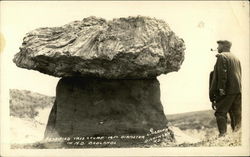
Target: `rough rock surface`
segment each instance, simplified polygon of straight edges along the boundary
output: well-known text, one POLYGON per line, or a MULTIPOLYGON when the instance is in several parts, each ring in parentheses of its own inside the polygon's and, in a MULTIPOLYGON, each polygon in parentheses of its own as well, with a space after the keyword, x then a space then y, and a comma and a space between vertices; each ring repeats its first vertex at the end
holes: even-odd
POLYGON ((174 71, 178 71, 184 59, 184 52, 185 48, 183 40, 177 37, 167 24, 164 21, 153 18, 139 16, 133 17, 114 19, 110 21, 94 17, 85 18, 81 21, 75 21, 61 27, 43 28, 39 28, 27 33, 20 48, 20 52, 16 54, 13 60, 17 66, 28 69, 38 70, 43 73, 58 77, 69 77, 73 76, 106 78, 110 79, 139 78, 148 78, 155 77, 161 74, 174 71))
MULTIPOLYGON (((126 80, 94 79, 71 77, 69 78, 62 78, 57 85, 56 96, 56 100, 49 117, 45 134, 45 138, 52 137, 78 137, 117 136, 116 145, 111 145, 111 147, 128 146, 132 146, 141 143, 146 144, 152 136, 158 136, 158 142, 164 139, 173 140, 173 138, 168 130, 162 131, 152 135, 152 131, 161 130, 167 128, 167 122, 160 99, 160 91, 158 79, 132 80, 126 80), (121 139, 121 136, 145 136, 145 139, 121 139)), ((98 147, 104 146, 103 144, 98 147)))

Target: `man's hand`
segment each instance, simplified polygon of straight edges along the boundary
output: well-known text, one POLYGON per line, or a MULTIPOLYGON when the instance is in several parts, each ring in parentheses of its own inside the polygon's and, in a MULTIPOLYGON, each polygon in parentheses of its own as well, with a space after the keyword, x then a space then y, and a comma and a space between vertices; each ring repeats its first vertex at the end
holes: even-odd
POLYGON ((219 89, 219 95, 222 96, 226 95, 225 91, 223 89, 219 89))
POLYGON ((212 109, 215 110, 216 110, 216 102, 214 100, 212 103, 212 109))

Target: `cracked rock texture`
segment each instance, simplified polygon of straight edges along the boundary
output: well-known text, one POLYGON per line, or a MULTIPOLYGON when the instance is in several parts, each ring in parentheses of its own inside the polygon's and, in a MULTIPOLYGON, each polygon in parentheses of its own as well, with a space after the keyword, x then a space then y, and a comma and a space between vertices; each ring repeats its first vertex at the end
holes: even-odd
POLYGON ((85 18, 81 21, 74 21, 61 27, 51 27, 39 28, 27 33, 20 48, 20 52, 16 54, 13 60, 18 67, 36 70, 46 74, 58 77, 70 77, 74 76, 87 77, 93 77, 113 79, 123 79, 128 78, 133 79, 150 78, 173 71, 178 71, 184 59, 184 52, 185 48, 184 41, 175 35, 168 25, 164 21, 153 18, 139 16, 137 17, 120 18, 107 21, 101 18, 91 17, 85 18))

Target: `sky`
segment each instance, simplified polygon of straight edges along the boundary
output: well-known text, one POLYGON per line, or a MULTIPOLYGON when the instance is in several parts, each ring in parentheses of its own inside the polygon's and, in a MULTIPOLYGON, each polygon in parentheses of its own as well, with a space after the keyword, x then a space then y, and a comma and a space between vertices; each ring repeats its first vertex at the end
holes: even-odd
POLYGON ((158 77, 160 83, 161 95, 161 100, 166 114, 170 114, 194 111, 211 109, 211 105, 208 97, 208 90, 209 74, 213 69, 216 59, 216 52, 211 52, 210 48, 217 49, 216 40, 228 40, 233 43, 231 51, 240 58, 243 69, 243 88, 248 93, 249 63, 249 2, 245 1, 175 1, 167 1, 169 2, 159 1, 154 2, 146 1, 131 2, 129 1, 108 1, 104 2, 100 1, 93 2, 87 1, 63 1, 59 2, 55 1, 41 1, 37 2, 33 1, 1 1, 1 28, 1 90, 6 91, 9 89, 23 89, 32 91, 51 96, 55 96, 55 89, 59 78, 46 75, 36 71, 18 68, 12 61, 14 55, 18 52, 25 34, 30 31, 40 27, 50 27, 61 26, 75 20, 79 20, 91 16, 101 17, 110 20, 114 18, 133 16, 139 15, 153 17, 166 21, 174 32, 178 36, 184 39, 186 47, 185 54, 185 59, 179 71, 166 74, 158 77))

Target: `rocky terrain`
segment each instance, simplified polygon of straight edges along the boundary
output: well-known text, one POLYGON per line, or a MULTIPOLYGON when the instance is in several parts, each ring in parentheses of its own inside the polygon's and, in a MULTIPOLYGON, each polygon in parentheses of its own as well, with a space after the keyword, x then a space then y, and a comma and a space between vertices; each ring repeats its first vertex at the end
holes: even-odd
MULTIPOLYGON (((11 142, 12 148, 49 148, 49 146, 40 141, 43 139, 46 124, 48 119, 49 114, 55 97, 51 97, 28 91, 22 90, 18 90, 14 89, 10 91, 10 109, 11 131, 11 142)), ((218 134, 213 114, 213 111, 210 110, 206 111, 200 111, 188 113, 183 113, 171 115, 166 115, 170 123, 169 127, 174 133, 176 141, 171 144, 161 143, 160 147, 172 146, 177 147, 191 147, 214 146, 237 146, 241 145, 241 132, 232 133, 229 126, 229 134, 222 138, 217 138, 217 134, 218 134)), ((152 145, 149 147, 159 147, 159 145, 152 145)))

